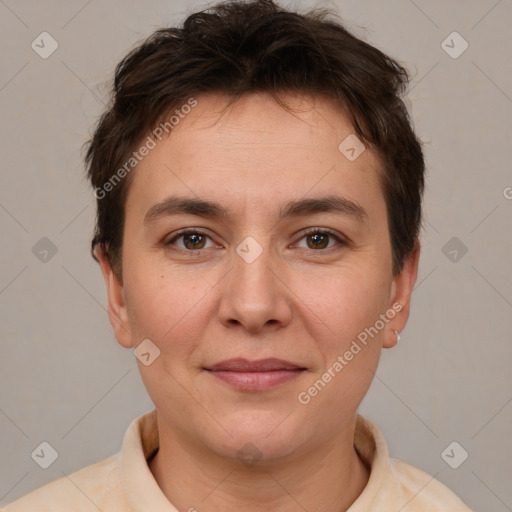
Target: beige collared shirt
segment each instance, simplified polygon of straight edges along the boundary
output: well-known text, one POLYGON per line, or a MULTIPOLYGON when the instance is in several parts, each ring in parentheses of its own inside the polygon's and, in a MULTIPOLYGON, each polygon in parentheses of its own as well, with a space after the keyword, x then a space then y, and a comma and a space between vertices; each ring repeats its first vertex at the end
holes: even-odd
MULTIPOLYGON (((106 512, 179 512, 168 500, 160 489, 149 468, 147 461, 158 450, 158 434, 155 409, 135 419, 127 429, 120 452, 105 459, 45 485, 8 504, 1 512, 106 512)), ((389 456, 385 441, 379 429, 366 419, 359 415, 357 419, 354 444, 358 452, 371 468, 370 478, 363 492, 351 506, 347 512, 471 512, 469 508, 443 484, 421 470, 389 456)))

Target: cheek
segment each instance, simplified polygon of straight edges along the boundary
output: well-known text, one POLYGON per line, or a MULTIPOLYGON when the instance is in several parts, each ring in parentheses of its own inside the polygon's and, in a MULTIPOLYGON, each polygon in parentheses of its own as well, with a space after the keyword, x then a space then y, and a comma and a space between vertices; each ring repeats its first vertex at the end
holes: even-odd
POLYGON ((182 403, 184 399, 181 386, 176 383, 188 383, 191 356, 200 344, 202 334, 208 327, 203 323, 208 316, 205 311, 205 294, 210 286, 188 282, 183 278, 175 278, 157 271, 132 273, 125 283, 126 301, 129 306, 130 325, 136 344, 146 339, 151 340, 160 350, 159 356, 148 367, 138 362, 140 375, 149 394, 156 405, 163 408, 169 403, 182 403))
POLYGON ((132 330, 138 338, 139 343, 142 339, 148 338, 156 344, 162 352, 171 353, 176 360, 184 360, 206 327, 208 316, 206 312, 209 302, 209 293, 215 280, 204 275, 192 274, 185 269, 179 272, 174 272, 160 268, 154 263, 149 262, 136 268, 127 278, 125 283, 126 297, 132 330))
POLYGON ((166 330, 172 327, 175 314, 176 308, 181 303, 177 303, 173 287, 167 286, 163 286, 157 275, 151 273, 137 272, 128 277, 125 282, 126 300, 129 305, 131 321, 139 335, 156 341, 161 339, 166 330))
POLYGON ((324 279, 324 294, 309 297, 308 308, 304 308, 303 314, 308 316, 317 328, 316 333, 311 329, 318 350, 322 356, 322 367, 318 367, 311 377, 310 388, 302 390, 308 394, 310 389, 313 404, 311 411, 318 407, 318 415, 327 409, 336 414, 345 414, 347 410, 355 410, 367 392, 376 371, 381 351, 381 337, 384 331, 380 329, 375 330, 376 323, 387 308, 386 280, 379 281, 378 273, 358 272, 352 267, 345 275, 338 274, 338 278, 324 279), (320 328, 324 328, 325 335, 320 333, 320 328), (317 315, 321 322, 315 318, 317 315))
POLYGON ((317 321, 322 324, 329 334, 328 338, 337 337, 340 343, 356 335, 367 326, 373 325, 380 315, 386 309, 389 290, 389 279, 383 279, 385 273, 381 272, 377 264, 373 265, 355 266, 331 269, 328 273, 317 273, 314 278, 299 275, 292 286, 301 300, 309 309, 308 317, 317 317, 317 321))

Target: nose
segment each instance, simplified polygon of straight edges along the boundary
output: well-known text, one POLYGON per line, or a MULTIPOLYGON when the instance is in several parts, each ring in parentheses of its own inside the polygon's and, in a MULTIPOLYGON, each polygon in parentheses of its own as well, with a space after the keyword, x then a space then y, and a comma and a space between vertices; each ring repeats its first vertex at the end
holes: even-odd
POLYGON ((284 283, 282 272, 279 272, 279 263, 274 260, 268 249, 264 249, 256 259, 245 258, 243 252, 234 255, 233 267, 223 282, 222 296, 219 311, 221 322, 227 327, 233 327, 233 325, 242 325, 248 332, 255 333, 263 330, 274 329, 286 326, 290 322, 292 314, 291 307, 291 300, 292 293, 284 283))

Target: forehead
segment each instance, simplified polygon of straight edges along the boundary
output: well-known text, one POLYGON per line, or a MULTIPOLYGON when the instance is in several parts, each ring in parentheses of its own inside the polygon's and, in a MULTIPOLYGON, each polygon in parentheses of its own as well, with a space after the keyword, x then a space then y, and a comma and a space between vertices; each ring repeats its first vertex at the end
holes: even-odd
POLYGON ((192 137, 199 143, 210 145, 209 139, 214 133, 216 137, 215 144, 223 144, 227 150, 243 149, 249 151, 260 151, 264 145, 269 150, 275 146, 277 150, 287 147, 296 151, 309 151, 313 148, 332 146, 344 134, 352 133, 353 128, 347 116, 330 98, 317 96, 312 97, 284 94, 279 97, 287 103, 285 108, 268 94, 258 93, 247 93, 228 107, 226 96, 214 94, 205 95, 198 98, 198 104, 172 132, 176 144, 192 137))
POLYGON ((252 93, 243 96, 226 109, 227 101, 225 96, 209 94, 196 97, 197 105, 186 115, 182 115, 168 137, 160 141, 136 167, 127 200, 127 211, 134 206, 143 204, 147 208, 175 192, 202 197, 216 196, 230 207, 243 200, 245 206, 284 203, 289 199, 312 195, 325 195, 340 187, 348 198, 375 203, 375 194, 381 194, 378 177, 378 160, 371 150, 365 149, 357 159, 351 161, 338 148, 348 137, 354 137, 354 129, 347 115, 330 99, 323 97, 302 97, 283 94, 283 98, 293 111, 286 110, 268 95, 252 93))

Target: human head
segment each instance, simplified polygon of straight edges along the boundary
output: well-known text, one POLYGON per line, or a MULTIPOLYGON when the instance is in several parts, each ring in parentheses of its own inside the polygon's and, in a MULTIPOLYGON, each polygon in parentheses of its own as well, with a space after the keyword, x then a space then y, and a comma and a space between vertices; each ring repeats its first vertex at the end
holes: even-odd
POLYGON ((125 214, 124 205, 137 163, 134 153, 146 140, 148 145, 161 138, 161 132, 153 132, 175 112, 177 120, 183 105, 189 105, 195 96, 210 92, 226 94, 233 102, 246 92, 263 92, 269 94, 286 107, 281 100, 282 93, 315 94, 330 96, 350 116, 357 136, 380 156, 380 180, 387 208, 394 276, 401 270, 404 260, 412 251, 419 232, 421 220, 421 200, 424 183, 424 162, 420 144, 411 127, 407 110, 400 96, 405 90, 408 78, 406 70, 382 52, 352 35, 325 11, 315 10, 305 15, 290 12, 268 0, 248 2, 227 2, 188 16, 182 27, 159 29, 123 59, 116 68, 112 102, 101 118, 89 144, 86 157, 87 171, 97 199, 97 219, 92 251, 98 243, 106 254, 117 277, 122 281, 122 251, 125 214))
MULTIPOLYGON (((321 32, 312 25, 301 45, 281 22, 277 35, 293 39, 287 50, 271 42, 268 57, 260 55, 260 29, 251 37, 250 25, 268 26, 267 13, 274 31, 283 14, 269 2, 223 5, 213 9, 238 23, 240 65, 236 66, 217 55, 234 51, 232 37, 206 43, 214 34, 225 33, 227 20, 207 14, 194 15, 184 24, 194 35, 177 42, 172 34, 158 32, 153 43, 125 60, 116 76, 120 113, 113 112, 98 140, 127 161, 137 152, 132 171, 100 189, 110 175, 96 182, 99 204, 127 183, 121 217, 104 217, 118 229, 122 225, 122 280, 115 274, 107 252, 96 251, 106 281, 110 320, 117 340, 123 347, 158 351, 159 356, 147 366, 139 359, 141 377, 157 410, 164 452, 171 439, 178 439, 189 456, 214 461, 211 467, 236 462, 236 452, 248 441, 256 445, 270 465, 302 456, 336 442, 350 446, 356 410, 371 384, 382 347, 393 347, 408 318, 410 297, 416 277, 418 246, 403 262, 403 269, 395 274, 381 149, 371 142, 371 135, 398 160, 415 153, 399 145, 398 118, 384 122, 389 112, 398 111, 396 69, 386 60, 367 59, 364 69, 347 66, 337 79, 361 86, 329 95, 324 71, 336 76, 334 65, 325 55, 317 57, 324 67, 308 65, 321 32), (212 366, 240 358, 245 360, 280 359, 294 364, 293 379, 265 390, 242 390, 220 381, 212 366), (352 161, 338 146, 355 132, 367 148, 352 161), (124 144, 132 130, 135 144, 124 148, 115 130, 124 130, 124 144), (305 230, 315 230, 315 247, 304 247, 305 230), (255 69, 252 82, 239 78, 240 69, 255 69), (182 85, 182 93, 168 97, 168 83, 182 85), (294 413, 276 429, 276 425, 290 407, 294 413), (326 227, 333 245, 322 246, 327 237, 319 226, 326 227), (249 261, 242 256, 256 246, 257 254, 249 261), (299 87, 307 75, 315 86, 299 87), (202 70, 205 82, 190 78, 202 70), (156 130, 170 123, 168 135, 156 130), (381 80, 386 71, 395 84, 381 80), (317 395, 313 386, 327 385, 317 395), (194 59, 181 57, 190 50, 194 59), (269 11, 278 10, 274 22, 269 11), (332 210, 334 196, 339 209, 332 210), (259 61, 249 62, 255 52, 259 61), (362 333, 372 333, 365 341, 362 333)), ((414 192, 392 207, 392 214, 402 221, 407 217, 403 205, 414 192)), ((291 14, 291 25, 303 24, 302 17, 291 14)))

